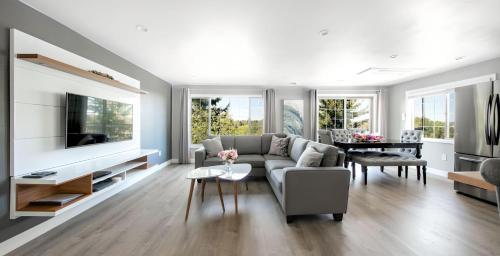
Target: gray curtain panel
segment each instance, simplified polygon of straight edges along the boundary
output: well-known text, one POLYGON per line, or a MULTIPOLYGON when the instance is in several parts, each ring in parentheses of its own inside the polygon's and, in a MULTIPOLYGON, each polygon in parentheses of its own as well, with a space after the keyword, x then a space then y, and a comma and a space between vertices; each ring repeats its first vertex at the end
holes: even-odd
POLYGON ((310 133, 311 131, 310 139, 314 141, 317 141, 317 132, 318 126, 317 128, 318 120, 318 103, 317 90, 313 89, 309 91, 310 101, 310 119, 311 117, 310 126, 310 133))
POLYGON ((189 125, 190 111, 190 95, 189 88, 183 88, 181 94, 180 125, 181 125, 180 129, 179 152, 179 157, 178 161, 182 164, 189 163, 190 157, 190 129, 189 125))
POLYGON ((272 133, 276 132, 276 124, 275 103, 275 90, 273 89, 266 89, 264 92, 265 115, 264 120, 264 132, 267 133, 272 133))

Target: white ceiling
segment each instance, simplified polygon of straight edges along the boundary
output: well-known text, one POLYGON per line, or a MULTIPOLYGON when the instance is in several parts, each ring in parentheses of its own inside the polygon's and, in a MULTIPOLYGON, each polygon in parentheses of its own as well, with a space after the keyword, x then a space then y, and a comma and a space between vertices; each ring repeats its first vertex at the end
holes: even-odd
POLYGON ((264 86, 292 86, 291 82, 311 87, 357 85, 387 85, 495 58, 500 56, 500 0, 492 0, 328 0, 150 0, 146 1, 120 0, 22 0, 27 4, 42 12, 106 48, 173 84, 264 86), (138 24, 146 26, 149 31, 145 33, 135 29, 138 24), (330 31, 326 37, 319 34, 322 28, 330 31), (390 58, 394 53, 399 57, 390 58), (460 60, 455 59, 461 56, 466 56, 460 60), (370 68, 369 72, 359 73, 370 68))

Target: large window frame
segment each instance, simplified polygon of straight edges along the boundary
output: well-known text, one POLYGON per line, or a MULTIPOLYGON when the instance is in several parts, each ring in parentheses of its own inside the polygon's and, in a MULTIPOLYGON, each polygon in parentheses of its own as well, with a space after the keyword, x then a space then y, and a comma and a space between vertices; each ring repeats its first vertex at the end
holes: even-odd
MULTIPOLYGON (((452 104, 452 100, 455 101, 454 96, 454 90, 446 90, 440 92, 427 94, 412 98, 408 99, 408 111, 409 125, 410 129, 415 130, 423 130, 423 140, 432 142, 453 143, 454 139, 455 119, 451 115, 455 115, 455 111, 450 110, 456 108, 450 104, 452 104), (431 119, 425 115, 425 105, 430 103, 426 103, 426 99, 428 100, 432 97, 444 97, 445 99, 444 110, 440 110, 443 111, 438 113, 444 113, 444 126, 437 126, 435 122, 439 122, 435 116, 431 119), (442 127, 444 131, 444 138, 426 137, 426 128, 432 128, 435 136, 436 128, 442 127), (415 104, 419 104, 421 108, 420 110, 421 114, 420 126, 416 128, 415 123, 417 116, 415 113, 415 104), (426 124, 428 118, 433 123, 431 125, 426 124), (453 128, 453 132, 451 131, 453 128)), ((434 114, 436 113, 436 109, 434 109, 434 114)), ((433 103, 435 108, 436 103, 433 103)))
MULTIPOLYGON (((212 133, 212 111, 210 106, 212 99, 219 98, 225 98, 223 97, 232 98, 248 98, 248 117, 247 122, 248 120, 249 130, 251 121, 256 121, 252 119, 252 99, 260 99, 263 104, 264 99, 263 95, 255 94, 191 94, 190 97, 189 125, 190 131, 189 133, 191 146, 196 147, 201 146, 201 143, 192 143, 192 112, 191 114, 192 107, 192 103, 193 99, 206 99, 209 105, 208 110, 208 121, 207 134, 208 136, 217 135, 212 133)), ((262 119, 262 125, 261 129, 263 134, 265 116, 262 119)), ((251 133, 246 133, 249 135, 251 133)), ((261 110, 264 111, 264 109, 261 110)))
POLYGON ((343 105, 343 127, 341 128, 330 127, 329 129, 353 129, 347 126, 348 122, 348 115, 347 100, 354 99, 362 99, 369 100, 370 102, 369 112, 368 127, 370 133, 375 133, 379 132, 378 121, 378 98, 376 94, 323 94, 318 96, 318 128, 321 129, 319 122, 320 104, 321 99, 343 100, 344 104, 343 105))

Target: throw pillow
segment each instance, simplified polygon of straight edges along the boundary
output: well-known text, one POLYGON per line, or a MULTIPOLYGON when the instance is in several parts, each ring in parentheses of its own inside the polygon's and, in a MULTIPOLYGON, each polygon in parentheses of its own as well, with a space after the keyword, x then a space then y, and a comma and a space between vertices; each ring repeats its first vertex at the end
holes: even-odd
POLYGON ((319 167, 323 158, 324 154, 316 151, 313 147, 307 147, 302 154, 297 162, 296 167, 319 167))
POLYGON ((202 141, 202 143, 207 153, 207 157, 215 157, 217 156, 219 152, 224 150, 222 145, 221 140, 219 136, 218 136, 211 139, 207 139, 202 141))
POLYGON ((281 138, 277 137, 273 135, 272 138, 270 148, 268 154, 272 155, 276 155, 286 157, 288 156, 288 146, 290 138, 289 137, 281 138))

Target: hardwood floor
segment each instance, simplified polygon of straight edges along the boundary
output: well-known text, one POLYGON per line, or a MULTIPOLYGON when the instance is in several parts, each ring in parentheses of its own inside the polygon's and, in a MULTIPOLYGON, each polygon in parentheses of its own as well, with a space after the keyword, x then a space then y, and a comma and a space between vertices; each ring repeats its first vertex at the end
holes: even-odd
POLYGON ((455 193, 452 188, 452 183, 443 178, 429 175, 427 187, 417 181, 415 171, 410 170, 409 178, 398 178, 396 168, 386 168, 382 174, 377 168, 369 169, 368 187, 362 184, 362 177, 358 167, 358 177, 351 185, 348 211, 342 222, 334 222, 331 215, 297 217, 292 224, 287 225, 282 211, 266 180, 250 181, 248 192, 243 186, 239 186, 239 214, 235 215, 232 186, 227 182, 222 184, 226 213, 222 213, 215 182, 206 183, 204 203, 201 203, 201 184, 196 185, 188 223, 183 222, 189 189, 189 180, 185 179, 186 173, 193 165, 176 165, 170 166, 60 226, 46 234, 11 253, 13 255, 500 255, 500 219, 495 207, 455 193))

